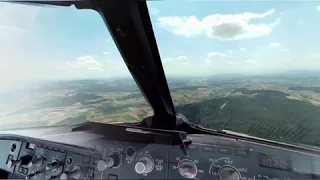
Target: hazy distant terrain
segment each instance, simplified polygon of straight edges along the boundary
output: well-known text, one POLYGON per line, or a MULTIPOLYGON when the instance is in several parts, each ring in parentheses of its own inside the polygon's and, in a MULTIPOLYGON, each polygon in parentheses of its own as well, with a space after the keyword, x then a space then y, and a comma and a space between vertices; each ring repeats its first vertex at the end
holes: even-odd
MULTIPOLYGON (((192 122, 201 124, 206 127, 218 129, 227 129, 261 137, 293 142, 315 144, 320 145, 320 77, 319 73, 292 72, 283 74, 263 76, 225 75, 200 78, 168 78, 172 97, 178 112, 182 113, 192 122)), ((88 121, 94 121, 106 123, 121 122, 133 122, 140 121, 145 117, 153 114, 152 110, 144 99, 132 78, 109 80, 86 80, 41 82, 20 90, 5 92, 0 93, 0 121, 2 129, 9 128, 70 124, 88 121)))
POLYGON ((77 123, 88 121, 93 121, 109 123, 114 122, 132 122, 139 121, 143 118, 153 114, 151 109, 142 96, 136 85, 132 79, 117 79, 113 80, 87 80, 65 81, 58 81, 42 82, 28 87, 18 91, 11 91, 0 94, 0 121, 2 129, 9 128, 15 128, 31 126, 59 125, 77 123))

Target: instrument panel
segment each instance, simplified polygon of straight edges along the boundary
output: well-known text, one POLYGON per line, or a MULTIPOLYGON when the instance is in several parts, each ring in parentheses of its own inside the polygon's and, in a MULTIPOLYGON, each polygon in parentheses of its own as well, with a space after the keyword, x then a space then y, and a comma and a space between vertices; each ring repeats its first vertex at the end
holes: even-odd
POLYGON ((137 143, 133 144, 128 142, 107 141, 101 140, 93 149, 84 151, 80 147, 78 152, 71 152, 53 147, 25 142, 0 140, 0 146, 5 145, 7 152, 0 166, 0 169, 5 170, 20 177, 27 179, 100 179, 167 179, 168 164, 166 164, 168 157, 168 146, 155 144, 141 144, 137 143), (11 151, 13 145, 16 149, 11 151))
POLYGON ((265 145, 221 137, 205 135, 187 135, 192 142, 184 152, 182 147, 157 144, 148 144, 124 142, 100 139, 96 141, 91 149, 78 147, 74 147, 75 151, 69 151, 66 144, 55 148, 54 144, 49 146, 42 143, 32 143, 24 141, 0 140, 0 146, 2 151, 0 159, 0 169, 4 170, 25 179, 45 179, 49 180, 56 179, 215 179, 225 180, 234 179, 244 180, 267 179, 282 179, 286 180, 295 179, 318 179, 320 174, 320 157, 316 155, 265 145))
POLYGON ((213 179, 222 180, 237 179, 244 180, 267 179, 282 179, 286 180, 295 179, 319 179, 319 170, 320 166, 316 165, 320 160, 320 157, 315 155, 290 150, 281 148, 231 139, 220 137, 214 137, 206 135, 194 135, 189 137, 194 143, 190 146, 188 156, 184 156, 178 149, 170 149, 171 163, 169 170, 171 180, 172 179, 181 179, 181 177, 192 179, 213 179))

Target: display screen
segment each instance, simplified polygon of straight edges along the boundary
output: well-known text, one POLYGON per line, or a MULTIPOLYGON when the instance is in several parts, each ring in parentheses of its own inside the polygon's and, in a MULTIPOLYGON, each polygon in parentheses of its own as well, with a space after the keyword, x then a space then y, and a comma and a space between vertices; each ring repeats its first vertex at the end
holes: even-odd
POLYGON ((280 158, 272 156, 269 156, 264 154, 260 154, 259 157, 259 165, 262 167, 272 168, 277 169, 289 171, 292 171, 292 161, 288 158, 280 158))

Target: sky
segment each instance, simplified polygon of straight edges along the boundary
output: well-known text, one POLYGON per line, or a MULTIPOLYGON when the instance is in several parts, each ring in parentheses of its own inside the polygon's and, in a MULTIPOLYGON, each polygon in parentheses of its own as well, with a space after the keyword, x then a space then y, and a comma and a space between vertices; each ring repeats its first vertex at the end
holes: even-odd
MULTIPOLYGON (((201 1, 178 1, 148 1, 149 11, 166 76, 201 76, 230 73, 244 73, 248 74, 271 73, 292 70, 320 70, 320 2, 305 1, 301 2, 291 1, 201 1)), ((3 84, 34 79, 65 79, 104 78, 130 75, 106 27, 98 13, 92 10, 78 10, 73 7, 44 7, 20 5, 0 2, 0 80, 3 84)))

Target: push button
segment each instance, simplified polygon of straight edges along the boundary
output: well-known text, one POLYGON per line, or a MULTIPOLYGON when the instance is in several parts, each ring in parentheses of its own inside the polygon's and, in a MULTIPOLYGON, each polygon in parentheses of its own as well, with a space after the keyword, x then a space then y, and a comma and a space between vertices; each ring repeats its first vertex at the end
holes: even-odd
POLYGON ((7 163, 13 159, 13 158, 12 154, 11 156, 10 154, 7 159, 6 164, 9 164, 7 163))
POLYGON ((86 178, 91 179, 93 179, 94 175, 94 169, 92 168, 87 168, 86 171, 86 176, 85 174, 86 178))
POLYGON ((19 166, 18 171, 19 173, 23 173, 23 167, 19 166))
POLYGON ((109 174, 108 176, 108 180, 118 180, 118 176, 113 174, 109 174))
POLYGON ((24 168, 23 170, 23 174, 26 175, 28 174, 28 168, 24 168))

